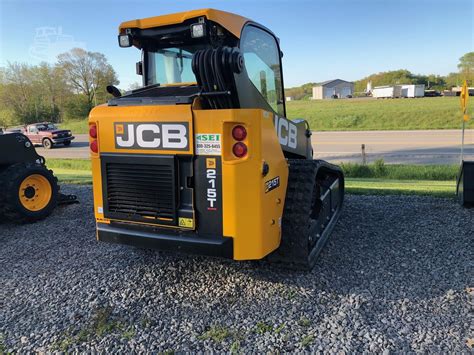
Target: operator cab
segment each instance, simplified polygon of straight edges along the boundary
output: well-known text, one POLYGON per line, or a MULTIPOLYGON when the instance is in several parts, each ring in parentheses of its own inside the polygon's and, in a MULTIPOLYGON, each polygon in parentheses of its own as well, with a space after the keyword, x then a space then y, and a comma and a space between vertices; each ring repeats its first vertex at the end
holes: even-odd
POLYGON ((142 88, 127 92, 124 96, 110 100, 109 105, 172 104, 191 104, 199 96, 203 108, 221 109, 226 108, 261 108, 284 117, 285 109, 281 56, 278 40, 273 33, 264 27, 239 16, 216 10, 196 10, 205 16, 190 17, 193 12, 179 14, 185 19, 181 24, 163 25, 169 21, 168 15, 122 23, 118 40, 121 47, 135 47, 141 50, 141 59, 137 64, 137 74, 142 75, 142 88))

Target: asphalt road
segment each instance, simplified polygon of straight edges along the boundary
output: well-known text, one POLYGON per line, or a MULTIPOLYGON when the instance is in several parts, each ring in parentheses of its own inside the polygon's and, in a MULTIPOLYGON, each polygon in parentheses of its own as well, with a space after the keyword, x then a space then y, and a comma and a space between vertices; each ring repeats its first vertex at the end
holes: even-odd
MULTIPOLYGON (((313 132, 312 140, 315 153, 314 158, 327 160, 334 163, 347 162, 362 162, 361 144, 364 144, 368 162, 382 158, 388 163, 435 164, 451 164, 459 162, 460 156, 460 150, 461 134, 460 130, 433 130, 431 131, 388 131, 328 132, 313 132)), ((46 158, 66 158, 85 159, 89 158, 88 141, 87 135, 78 134, 70 147, 59 147, 48 150, 38 146, 38 152, 46 158)), ((467 130, 466 137, 465 156, 467 160, 474 160, 474 130, 467 130)))
MULTIPOLYGON (((428 164, 450 164, 459 162, 461 145, 461 130, 435 130, 425 131, 370 131, 348 132, 314 132, 312 139, 315 154, 315 158, 327 160, 333 162, 362 162, 362 144, 364 144, 368 162, 383 158, 387 163, 428 164)), ((467 130, 465 137, 465 160, 474 160, 474 130, 467 130)))

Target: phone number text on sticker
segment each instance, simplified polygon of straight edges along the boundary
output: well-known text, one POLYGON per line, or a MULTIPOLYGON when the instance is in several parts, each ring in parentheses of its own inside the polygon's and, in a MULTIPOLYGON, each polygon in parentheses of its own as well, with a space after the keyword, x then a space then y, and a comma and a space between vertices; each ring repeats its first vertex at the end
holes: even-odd
POLYGON ((221 134, 196 134, 195 145, 197 155, 221 155, 221 134))

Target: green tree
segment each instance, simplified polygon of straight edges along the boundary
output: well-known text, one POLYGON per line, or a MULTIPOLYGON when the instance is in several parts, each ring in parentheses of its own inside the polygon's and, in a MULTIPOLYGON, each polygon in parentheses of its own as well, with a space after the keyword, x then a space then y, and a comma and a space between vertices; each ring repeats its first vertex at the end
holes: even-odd
POLYGON ((76 94, 83 94, 87 99, 87 103, 89 111, 97 103, 105 101, 107 97, 106 88, 107 85, 117 85, 119 82, 113 68, 108 62, 104 54, 96 52, 90 52, 80 48, 75 48, 70 51, 59 55, 58 58, 58 65, 64 73, 67 82, 76 94))
POLYGON ((450 73, 445 77, 446 87, 447 88, 449 89, 453 87, 461 86, 463 81, 463 78, 461 74, 457 73, 450 73))
POLYGON ((459 63, 458 65, 459 73, 463 79, 467 80, 469 83, 469 85, 474 85, 474 52, 469 52, 465 54, 460 58, 459 59, 459 63))
MULTIPOLYGON (((9 124, 24 124, 44 120, 56 122, 60 117, 60 97, 68 93, 61 83, 61 76, 56 72, 55 68, 45 63, 38 66, 31 66, 21 63, 9 63, 3 71, 1 80, 0 99, 3 105, 3 109, 7 110, 11 113, 1 115, 8 118, 9 124)), ((7 122, 5 117, 2 121, 7 122)))

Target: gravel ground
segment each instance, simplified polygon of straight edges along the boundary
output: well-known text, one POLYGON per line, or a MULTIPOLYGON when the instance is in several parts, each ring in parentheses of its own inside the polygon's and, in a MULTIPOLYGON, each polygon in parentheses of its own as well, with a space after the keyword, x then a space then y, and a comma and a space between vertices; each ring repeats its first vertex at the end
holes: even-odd
POLYGON ((453 200, 423 197, 369 196, 348 196, 345 209, 333 236, 312 272, 280 270, 263 262, 239 262, 195 256, 173 254, 95 242, 95 238, 90 187, 63 186, 63 190, 77 194, 82 204, 58 208, 50 219, 31 225, 22 226, 7 224, 0 225, 0 269, 1 274, 0 313, 1 352, 20 351, 173 351, 301 351, 362 352, 472 352, 468 340, 474 337, 472 310, 474 293, 473 262, 474 210, 463 210, 453 200))

